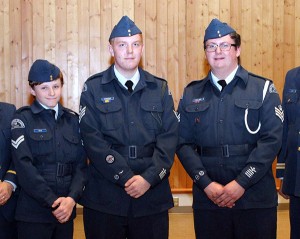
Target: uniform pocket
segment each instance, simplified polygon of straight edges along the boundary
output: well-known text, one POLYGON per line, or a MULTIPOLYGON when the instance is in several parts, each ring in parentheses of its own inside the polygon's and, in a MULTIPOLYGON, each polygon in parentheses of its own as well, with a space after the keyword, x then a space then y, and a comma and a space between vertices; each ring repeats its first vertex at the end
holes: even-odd
POLYGON ((235 124, 240 128, 246 127, 245 122, 245 115, 247 108, 248 110, 247 119, 247 124, 249 128, 251 131, 255 131, 259 126, 259 117, 260 113, 259 109, 261 108, 262 104, 262 102, 254 100, 250 100, 238 99, 240 100, 235 100, 235 112, 233 115, 235 116, 233 120, 234 120, 235 124))
POLYGON ((103 104, 96 104, 97 109, 101 112, 100 113, 99 116, 101 121, 103 130, 115 130, 121 127, 123 119, 122 116, 122 107, 120 103, 116 101, 111 101, 111 102, 103 104))
POLYGON ((142 102, 141 105, 143 112, 142 111, 143 122, 146 128, 153 130, 157 130, 161 129, 162 125, 162 118, 163 108, 161 102, 154 102, 148 101, 146 102, 142 102))
POLYGON ((196 103, 188 105, 185 107, 185 111, 193 116, 189 118, 193 118, 194 122, 195 130, 194 132, 198 135, 199 133, 199 135, 203 134, 206 130, 208 130, 212 120, 212 116, 208 111, 210 107, 210 103, 208 102, 203 102, 199 103, 196 103))
POLYGON ((34 156, 43 156, 51 154, 53 150, 53 136, 52 131, 46 128, 39 128, 41 129, 36 129, 30 130, 29 135, 30 139, 34 142, 30 145, 34 146, 31 149, 34 156))
POLYGON ((299 97, 296 91, 291 91, 286 93, 285 92, 283 101, 285 105, 285 113, 288 120, 289 124, 294 124, 298 115, 299 110, 297 106, 298 99, 299 97))
POLYGON ((65 142, 63 149, 64 155, 65 155, 65 159, 67 162, 71 162, 76 161, 77 154, 79 145, 80 144, 80 140, 79 135, 76 135, 71 133, 69 134, 65 134, 63 135, 65 142))

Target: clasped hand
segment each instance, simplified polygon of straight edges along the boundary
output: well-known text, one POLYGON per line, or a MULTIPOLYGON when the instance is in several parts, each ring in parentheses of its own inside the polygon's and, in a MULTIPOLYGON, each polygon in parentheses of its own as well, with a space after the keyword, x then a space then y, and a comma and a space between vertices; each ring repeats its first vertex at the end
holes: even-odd
POLYGON ((244 194, 245 190, 242 186, 241 186, 234 180, 224 186, 216 182, 213 182, 208 185, 204 190, 209 199, 213 201, 214 203, 220 207, 224 207, 231 208, 235 206, 235 202, 244 194))

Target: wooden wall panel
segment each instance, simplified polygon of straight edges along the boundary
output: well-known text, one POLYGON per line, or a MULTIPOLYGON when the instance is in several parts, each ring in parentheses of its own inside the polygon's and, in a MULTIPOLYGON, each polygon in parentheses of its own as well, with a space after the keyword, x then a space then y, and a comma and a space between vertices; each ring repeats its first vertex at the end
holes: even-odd
MULTIPOLYGON (((203 41, 204 31, 211 19, 217 18, 228 23, 240 33, 242 38, 242 45, 241 58, 243 66, 254 73, 273 79, 280 94, 283 88, 285 73, 290 69, 300 64, 300 0, 249 1, 245 0, 155 0, 151 1, 141 0, 90 0, 86 1, 76 0, 0 0, 0 100, 13 103, 18 107, 29 104, 32 99, 29 95, 27 80, 28 72, 33 61, 39 58, 44 58, 57 64, 63 72, 65 79, 62 103, 78 112, 80 95, 84 81, 91 75, 107 68, 111 64, 112 59, 108 51, 108 39, 112 28, 123 15, 127 15, 134 20, 143 32, 145 47, 141 63, 144 69, 168 80, 170 89, 173 95, 176 108, 184 88, 191 80, 200 79, 206 75, 209 69, 203 49, 203 41)), ((174 191, 183 191, 190 190, 192 183, 176 157, 170 180, 174 191)))

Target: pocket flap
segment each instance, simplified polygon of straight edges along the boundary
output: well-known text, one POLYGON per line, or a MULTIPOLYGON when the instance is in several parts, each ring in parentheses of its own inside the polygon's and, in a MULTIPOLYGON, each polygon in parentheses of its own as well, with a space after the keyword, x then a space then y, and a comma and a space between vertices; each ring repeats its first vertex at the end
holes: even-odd
POLYGON ((246 100, 240 99, 235 101, 235 105, 240 108, 247 109, 247 108, 252 109, 258 109, 262 106, 262 102, 253 100, 246 100))
POLYGON ((208 102, 203 102, 205 103, 200 103, 188 105, 185 108, 185 110, 188 112, 200 112, 204 111, 208 109, 210 105, 208 102))
POLYGON ((141 108, 146 111, 157 112, 163 112, 163 108, 161 102, 154 102, 149 101, 145 102, 142 102, 141 104, 141 108))

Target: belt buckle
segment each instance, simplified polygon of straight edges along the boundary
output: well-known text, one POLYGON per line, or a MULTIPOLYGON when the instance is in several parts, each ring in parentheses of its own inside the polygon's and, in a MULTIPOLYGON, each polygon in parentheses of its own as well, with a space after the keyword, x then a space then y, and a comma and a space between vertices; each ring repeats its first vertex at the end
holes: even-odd
POLYGON ((222 148, 222 156, 225 157, 229 157, 229 149, 228 145, 223 145, 222 148))
POLYGON ((137 158, 137 146, 136 145, 133 145, 129 146, 129 157, 130 159, 134 159, 137 158))
POLYGON ((56 176, 64 176, 64 164, 58 163, 57 163, 57 169, 56 176))

